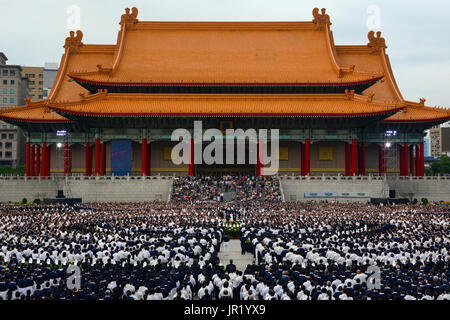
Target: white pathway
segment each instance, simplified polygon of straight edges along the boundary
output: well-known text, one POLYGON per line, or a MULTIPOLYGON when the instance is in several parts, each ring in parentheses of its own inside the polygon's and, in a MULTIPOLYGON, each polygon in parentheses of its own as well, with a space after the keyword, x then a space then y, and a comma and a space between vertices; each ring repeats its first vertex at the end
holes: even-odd
POLYGON ((233 262, 236 266, 237 270, 244 272, 248 264, 252 263, 254 259, 253 254, 247 253, 244 255, 241 254, 241 247, 239 239, 233 239, 228 242, 228 252, 224 252, 224 243, 222 243, 220 250, 218 254, 218 258, 220 259, 221 264, 225 266, 229 264, 230 260, 233 260, 233 262))

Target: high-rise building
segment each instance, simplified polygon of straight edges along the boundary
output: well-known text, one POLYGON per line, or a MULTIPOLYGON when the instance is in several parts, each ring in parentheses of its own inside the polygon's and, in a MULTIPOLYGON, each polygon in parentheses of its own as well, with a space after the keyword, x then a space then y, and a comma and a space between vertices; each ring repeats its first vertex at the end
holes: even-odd
POLYGON ((5 65, 7 60, 7 57, 3 54, 5 53, 0 52, 0 65, 5 65))
POLYGON ((444 154, 450 155, 450 127, 445 126, 441 126, 430 129, 430 140, 431 152, 431 156, 437 158, 444 154))
POLYGON ((22 66, 22 76, 28 78, 29 82, 28 83, 28 93, 31 101, 35 101, 42 100, 44 95, 44 90, 43 92, 44 84, 44 67, 36 67, 22 66))
POLYGON ((45 63, 44 72, 43 71, 44 76, 43 77, 44 81, 43 90, 43 99, 47 99, 52 88, 58 72, 58 64, 56 63, 45 63))
POLYGON ((440 127, 436 127, 431 129, 430 130, 430 156, 437 158, 441 155, 441 129, 440 127))
POLYGON ((424 155, 425 157, 429 157, 431 156, 430 147, 430 139, 429 137, 425 137, 424 140, 424 155))
MULTIPOLYGON (((28 83, 28 79, 22 76, 22 67, 18 65, 7 65, 6 62, 8 60, 4 53, 0 52, 0 110, 5 108, 14 107, 18 105, 23 105, 27 96, 28 83)), ((10 166, 15 167, 19 165, 25 164, 25 140, 22 131, 17 127, 15 125, 0 121, 0 166, 10 166)))

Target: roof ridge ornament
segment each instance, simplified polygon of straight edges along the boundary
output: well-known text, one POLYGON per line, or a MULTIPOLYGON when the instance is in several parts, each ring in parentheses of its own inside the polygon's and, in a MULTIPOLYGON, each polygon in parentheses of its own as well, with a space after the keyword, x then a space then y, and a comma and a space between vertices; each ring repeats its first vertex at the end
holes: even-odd
POLYGON ((425 106, 426 99, 424 98, 420 98, 420 102, 419 105, 421 106, 425 106))
POLYGON ((98 95, 102 97, 106 97, 108 94, 108 89, 99 89, 97 93, 98 95))
POLYGON ((112 69, 110 68, 103 68, 103 65, 101 64, 99 64, 95 67, 97 67, 97 72, 102 73, 111 73, 112 69))
POLYGON ((370 31, 368 34, 369 44, 368 42, 368 47, 372 49, 373 51, 373 53, 378 53, 381 49, 385 49, 387 48, 385 39, 382 37, 381 36, 381 31, 379 31, 376 33, 376 37, 375 38, 375 33, 374 31, 370 31))
POLYGON ((82 37, 83 39, 83 33, 81 30, 77 30, 79 31, 76 31, 76 37, 74 31, 70 31, 70 36, 66 38, 64 47, 66 50, 69 49, 71 53, 79 53, 79 50, 82 45, 83 47, 82 37))
POLYGON ((371 92, 369 94, 368 92, 367 100, 365 100, 369 103, 372 103, 373 101, 373 99, 375 95, 375 93, 371 92))
POLYGON ((312 13, 313 13, 314 18, 312 22, 316 25, 315 31, 316 30, 320 31, 324 30, 325 26, 328 25, 328 26, 332 25, 331 20, 330 22, 330 17, 327 13, 326 15, 326 9, 324 8, 321 9, 321 13, 319 13, 319 8, 314 8, 312 13))
POLYGON ((130 9, 128 8, 125 9, 125 15, 124 13, 121 17, 120 25, 122 25, 122 28, 125 24, 130 30, 130 27, 134 26, 139 21, 137 18, 138 14, 138 10, 135 6, 131 9, 131 13, 130 14, 130 9))
POLYGON ((351 90, 347 89, 345 91, 345 95, 348 100, 354 100, 355 92, 355 90, 351 90))

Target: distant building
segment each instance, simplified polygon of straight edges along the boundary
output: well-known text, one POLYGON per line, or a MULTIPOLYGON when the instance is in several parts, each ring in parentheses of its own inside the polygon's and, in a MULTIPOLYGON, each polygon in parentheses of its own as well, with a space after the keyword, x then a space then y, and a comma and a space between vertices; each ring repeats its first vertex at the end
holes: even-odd
POLYGON ((438 158, 443 154, 450 155, 450 127, 436 127, 431 129, 430 130, 430 136, 431 156, 438 158))
POLYGON ((37 101, 43 99, 43 92, 44 78, 43 80, 44 68, 42 67, 34 67, 22 66, 22 76, 28 78, 29 82, 28 83, 28 93, 31 101, 37 101))
POLYGON ((7 58, 1 51, 0 53, 0 65, 5 65, 7 60, 7 58))
POLYGON ((47 99, 52 88, 58 72, 58 64, 56 63, 45 63, 45 65, 43 75, 44 84, 43 85, 43 99, 47 99))
MULTIPOLYGON (((7 57, 0 51, 0 110, 24 104, 27 96, 28 82, 27 78, 22 77, 22 67, 18 65, 6 65, 7 57)), ((25 139, 22 130, 14 125, 0 121, 0 166, 10 166, 15 167, 19 165, 25 164, 25 139)))
POLYGON ((425 157, 429 157, 431 156, 430 143, 430 139, 431 138, 427 137, 425 138, 424 139, 424 155, 425 157))

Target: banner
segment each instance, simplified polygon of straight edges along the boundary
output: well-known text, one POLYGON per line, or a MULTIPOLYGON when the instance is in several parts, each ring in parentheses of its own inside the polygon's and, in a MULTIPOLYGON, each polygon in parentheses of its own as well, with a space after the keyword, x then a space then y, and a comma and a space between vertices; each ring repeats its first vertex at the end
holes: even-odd
POLYGON ((132 171, 132 140, 111 140, 111 174, 117 176, 125 176, 130 175, 131 177, 132 171))

